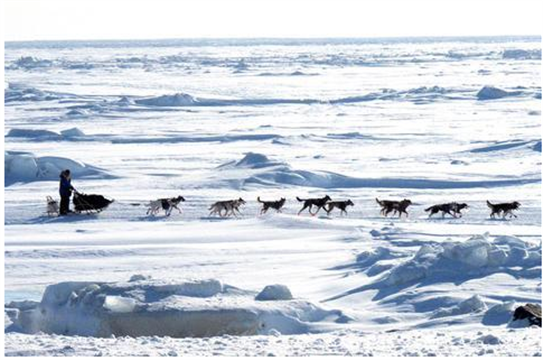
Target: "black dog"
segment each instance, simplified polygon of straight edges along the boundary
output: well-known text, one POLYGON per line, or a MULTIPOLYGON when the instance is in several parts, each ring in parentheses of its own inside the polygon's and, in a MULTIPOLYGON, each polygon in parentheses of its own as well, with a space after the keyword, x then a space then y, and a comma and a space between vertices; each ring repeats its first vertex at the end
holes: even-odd
POLYGON ((430 212, 429 217, 442 211, 442 217, 448 214, 454 217, 462 217, 461 210, 470 207, 465 203, 461 203, 451 202, 453 203, 448 203, 435 205, 425 209, 425 212, 430 212))
POLYGON ((380 213, 386 217, 387 217, 390 212, 394 211, 393 215, 394 214, 399 213, 399 217, 401 218, 402 213, 405 213, 407 218, 408 216, 407 207, 413 203, 409 200, 405 199, 401 201, 380 200, 376 198, 376 202, 382 207, 380 213))
POLYGON ((314 216, 318 213, 318 211, 326 205, 326 203, 330 201, 332 199, 327 195, 326 194, 323 198, 301 199, 298 197, 296 197, 297 200, 304 203, 302 208, 298 213, 299 216, 301 212, 307 208, 309 208, 308 210, 311 215, 314 216), (313 206, 317 207, 317 211, 315 213, 311 212, 311 210, 313 206))
POLYGON ((260 216, 264 214, 271 208, 275 209, 277 212, 282 213, 281 209, 284 205, 286 201, 285 197, 280 199, 281 200, 273 201, 261 201, 260 197, 257 197, 257 201, 262 204, 262 208, 260 212, 260 216))
POLYGON ((340 214, 342 215, 343 213, 347 214, 347 212, 346 208, 349 206, 354 206, 354 204, 350 199, 346 201, 332 201, 328 202, 324 208, 328 215, 335 208, 337 208, 341 210, 340 214), (325 207, 328 206, 328 208, 325 207))
POLYGON ((510 218, 514 217, 517 218, 517 216, 511 212, 514 210, 516 210, 520 207, 520 203, 516 201, 511 203, 506 203, 494 204, 490 203, 487 199, 487 205, 491 210, 490 218, 494 218, 496 214, 497 215, 499 216, 503 211, 503 218, 505 219, 506 215, 510 214, 510 218))

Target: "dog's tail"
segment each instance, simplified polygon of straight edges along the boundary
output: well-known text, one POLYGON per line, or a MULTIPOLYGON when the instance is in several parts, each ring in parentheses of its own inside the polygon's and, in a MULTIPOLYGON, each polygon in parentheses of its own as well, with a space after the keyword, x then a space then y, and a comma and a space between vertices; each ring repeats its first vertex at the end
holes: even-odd
POLYGON ((435 207, 433 206, 430 207, 424 210, 426 212, 430 211, 435 207))
POLYGON ((295 198, 300 202, 306 201, 303 199, 301 199, 298 197, 295 198))
POLYGON ((257 200, 259 203, 263 203, 265 202, 261 201, 260 197, 258 195, 257 200))
POLYGON ((488 207, 492 209, 494 206, 495 205, 491 204, 488 200, 486 202, 488 207))
POLYGON ((379 198, 375 198, 375 199, 378 204, 382 206, 384 204, 379 200, 377 199, 379 198))

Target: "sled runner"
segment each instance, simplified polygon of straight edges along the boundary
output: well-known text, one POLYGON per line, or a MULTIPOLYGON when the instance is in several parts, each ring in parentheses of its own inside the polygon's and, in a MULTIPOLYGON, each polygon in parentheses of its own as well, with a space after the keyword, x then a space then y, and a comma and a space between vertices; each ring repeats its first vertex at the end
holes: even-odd
POLYGON ((98 213, 102 211, 108 207, 115 200, 110 200, 101 195, 93 194, 85 194, 76 192, 74 194, 73 201, 74 209, 76 213, 86 212, 88 214, 94 213, 98 213))

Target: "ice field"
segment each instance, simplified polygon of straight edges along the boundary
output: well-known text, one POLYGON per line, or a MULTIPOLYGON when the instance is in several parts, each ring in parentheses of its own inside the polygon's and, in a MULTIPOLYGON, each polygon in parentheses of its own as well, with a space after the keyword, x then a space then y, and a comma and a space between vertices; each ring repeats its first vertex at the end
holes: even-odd
POLYGON ((5 53, 5 355, 11 355, 360 355, 541 355, 541 330, 510 321, 515 306, 541 302, 541 43, 539 37, 496 37, 488 38, 450 38, 270 40, 193 40, 6 43, 5 53), (116 201, 98 215, 47 216, 45 197, 58 198, 58 175, 65 167, 73 171, 73 186, 82 193, 101 194, 116 201), (353 200, 346 217, 335 212, 296 215, 303 205, 295 199, 326 196, 336 200, 353 200), (148 201, 181 195, 187 200, 168 217, 146 215, 148 201), (209 216, 209 208, 215 201, 241 198, 247 201, 239 218, 209 216), (409 218, 382 217, 375 199, 410 199, 409 218), (426 207, 452 201, 469 204, 462 218, 427 216, 426 207), (514 219, 490 218, 486 200, 494 203, 518 201, 522 204, 514 219), (258 195, 264 200, 288 199, 282 213, 259 215, 258 195))

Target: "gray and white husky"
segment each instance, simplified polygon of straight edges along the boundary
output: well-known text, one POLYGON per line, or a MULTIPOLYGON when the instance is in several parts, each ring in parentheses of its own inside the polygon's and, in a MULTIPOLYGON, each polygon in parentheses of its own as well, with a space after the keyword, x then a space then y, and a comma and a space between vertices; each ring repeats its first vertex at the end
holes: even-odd
POLYGON ((240 214, 239 207, 246 203, 241 197, 239 199, 223 201, 219 201, 215 203, 209 208, 210 212, 209 215, 217 214, 221 217, 226 217, 232 215, 237 217, 236 212, 240 214))

